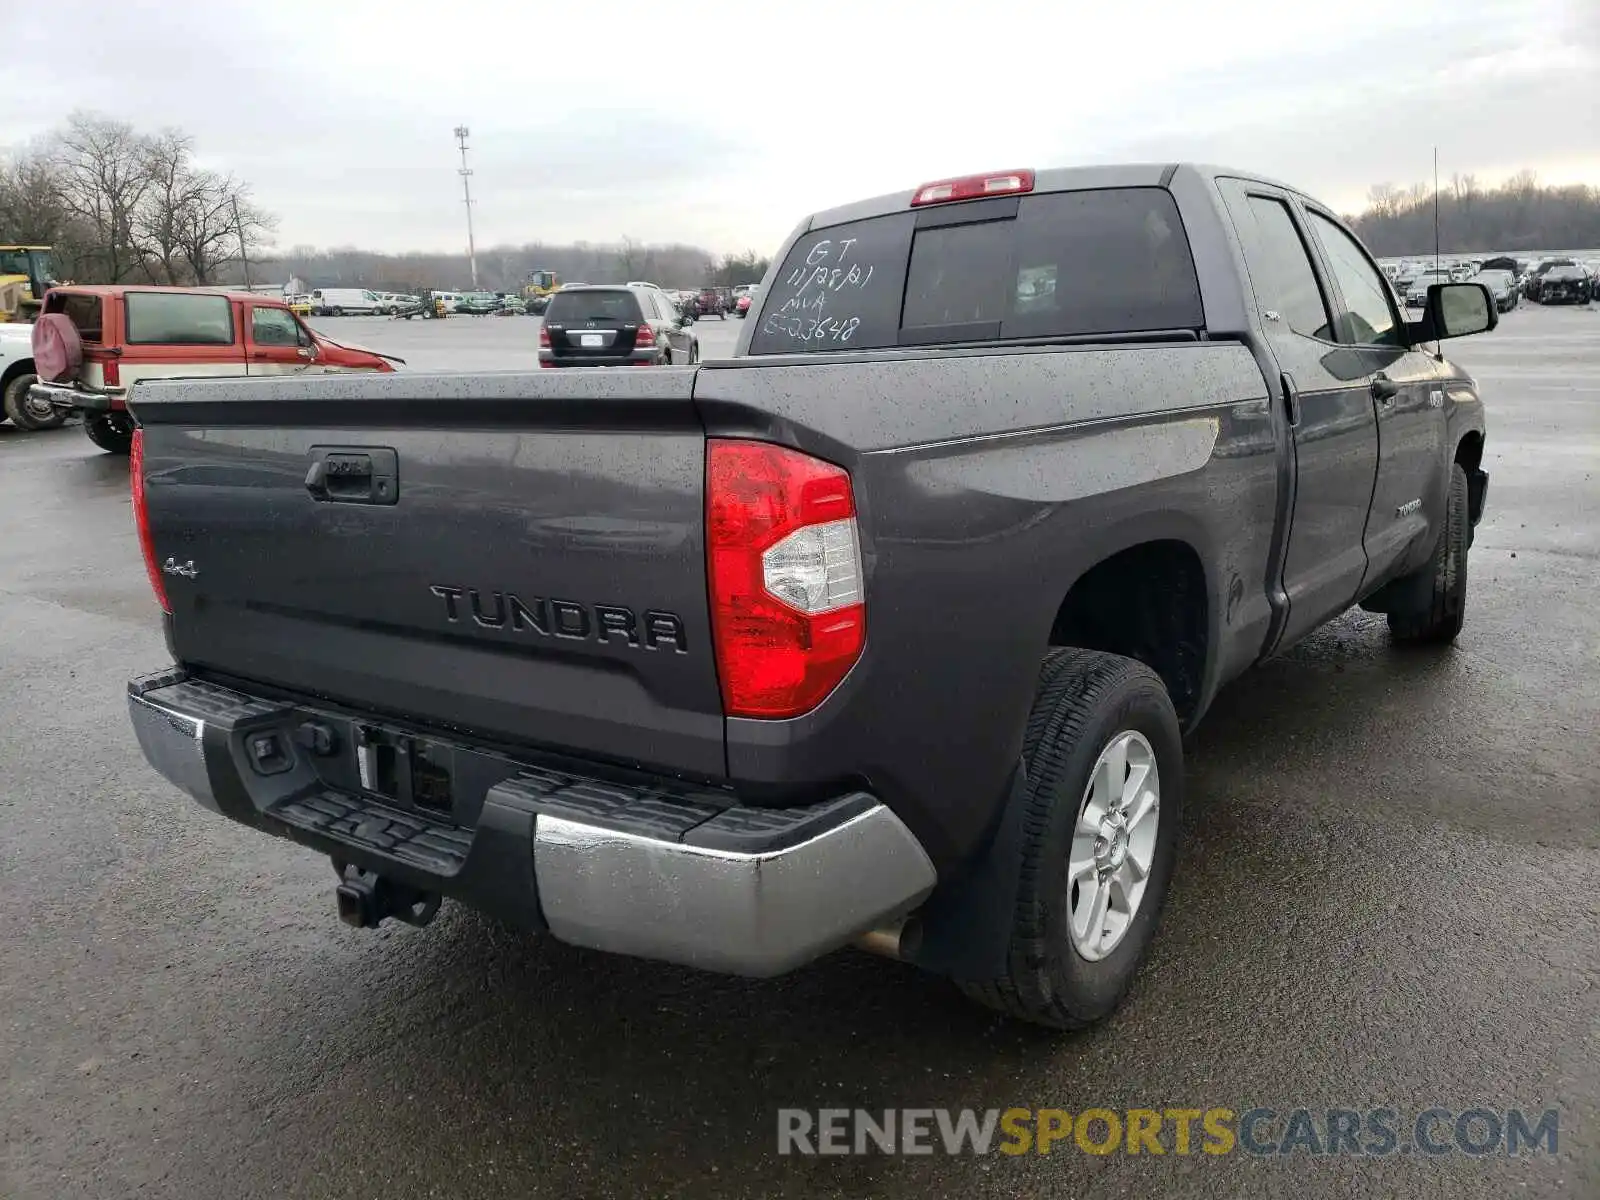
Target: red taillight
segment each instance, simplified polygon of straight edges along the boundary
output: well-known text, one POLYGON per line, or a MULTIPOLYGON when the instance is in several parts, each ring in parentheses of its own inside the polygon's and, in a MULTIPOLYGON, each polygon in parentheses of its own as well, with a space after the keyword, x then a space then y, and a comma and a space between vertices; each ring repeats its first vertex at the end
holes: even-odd
POLYGON ((1000 195, 1025 193, 1033 191, 1035 178, 1033 170, 1014 170, 950 179, 923 185, 916 190, 911 201, 913 207, 1000 195))
POLYGON ((550 348, 552 344, 548 328, 541 324, 538 344, 540 348, 550 348))
POLYGON ((161 571, 156 559, 149 524, 145 492, 143 430, 137 427, 133 432, 129 462, 132 506, 138 539, 151 585, 161 609, 169 615, 172 611, 166 594, 161 571))
POLYGON ((103 358, 97 358, 102 368, 102 386, 109 387, 120 387, 120 373, 118 359, 114 356, 107 355, 103 358))
POLYGON ((709 586, 716 657, 726 715, 769 719, 795 717, 815 708, 845 676, 860 656, 865 636, 864 586, 852 487, 848 473, 834 465, 784 447, 753 441, 710 439, 707 460, 707 529, 709 586))
POLYGON ((650 348, 656 345, 656 332, 649 324, 641 324, 636 333, 635 348, 650 348))

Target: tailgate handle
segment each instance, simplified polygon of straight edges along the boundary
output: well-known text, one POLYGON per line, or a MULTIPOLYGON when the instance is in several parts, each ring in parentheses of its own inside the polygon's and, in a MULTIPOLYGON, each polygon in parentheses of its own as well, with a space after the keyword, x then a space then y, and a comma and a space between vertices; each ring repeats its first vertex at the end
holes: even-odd
POLYGON ((313 446, 311 450, 312 461, 305 478, 305 487, 314 499, 320 502, 383 505, 395 505, 398 497, 397 453, 390 448, 313 446))

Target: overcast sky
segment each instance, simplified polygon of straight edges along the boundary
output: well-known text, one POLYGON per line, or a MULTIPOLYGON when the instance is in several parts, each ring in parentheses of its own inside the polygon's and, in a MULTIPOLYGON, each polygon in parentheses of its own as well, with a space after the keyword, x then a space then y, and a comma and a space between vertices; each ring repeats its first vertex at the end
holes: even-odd
POLYGON ((1549 182, 1600 182, 1600 0, 1408 0, 1314 5, 1287 0, 1055 0, 1054 4, 992 0, 655 0, 454 0, 278 0, 262 5, 196 0, 137 6, 95 0, 6 3, 6 103, 0 110, 0 147, 45 134, 76 106, 95 108, 149 130, 173 124, 192 133, 206 162, 236 171, 280 220, 279 244, 453 251, 466 241, 453 126, 469 125, 478 244, 640 239, 769 252, 805 212, 949 175, 1012 167, 1180 158, 1225 162, 1286 179, 1348 211, 1359 207, 1371 183, 1424 180, 1437 143, 1442 173, 1471 172, 1490 182, 1527 167, 1549 182))

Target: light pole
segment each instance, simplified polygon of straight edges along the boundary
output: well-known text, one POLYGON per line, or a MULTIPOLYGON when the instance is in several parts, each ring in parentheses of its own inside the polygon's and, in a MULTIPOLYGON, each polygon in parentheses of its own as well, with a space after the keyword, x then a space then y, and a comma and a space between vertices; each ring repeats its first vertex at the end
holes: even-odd
POLYGON ((469 249, 469 260, 472 290, 476 291, 478 287, 478 279, 472 218, 472 201, 470 193, 470 177, 473 173, 467 166, 467 141, 470 131, 464 124, 454 128, 454 134, 459 144, 462 164, 459 173, 463 182, 464 201, 466 206, 469 249))

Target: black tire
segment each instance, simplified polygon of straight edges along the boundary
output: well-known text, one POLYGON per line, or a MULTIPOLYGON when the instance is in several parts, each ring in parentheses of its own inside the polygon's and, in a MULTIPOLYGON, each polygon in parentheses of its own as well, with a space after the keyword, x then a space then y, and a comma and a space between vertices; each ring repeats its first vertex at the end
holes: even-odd
POLYGON ((335 307, 328 311, 330 316, 337 317, 342 317, 344 314, 342 307, 335 307))
POLYGON ((23 372, 7 381, 3 394, 0 398, 0 409, 16 428, 25 431, 37 431, 59 427, 65 419, 64 415, 48 405, 32 401, 28 398, 28 390, 37 380, 37 375, 30 372, 23 372))
POLYGON ((1429 563, 1408 580, 1402 582, 1388 608, 1387 619, 1393 640, 1406 643, 1445 644, 1454 641, 1463 627, 1467 587, 1467 565, 1471 531, 1467 477, 1461 464, 1452 464, 1445 524, 1429 563))
POLYGON ((1080 1029, 1110 1014, 1126 993, 1155 931, 1175 866, 1183 787, 1181 738, 1177 718, 1165 687, 1155 673, 1134 659, 1067 647, 1050 651, 1045 658, 1025 732, 1024 840, 1020 884, 1003 977, 985 980, 958 980, 958 986, 969 998, 1021 1020, 1060 1029, 1080 1029), (1103 750, 1123 732, 1141 733, 1153 752, 1159 780, 1158 826, 1144 894, 1120 941, 1104 957, 1091 962, 1073 945, 1067 925, 1073 888, 1066 869, 1074 832, 1093 771, 1103 750))
POLYGON ((84 431, 91 441, 101 449, 113 454, 126 455, 131 449, 133 430, 131 419, 124 414, 85 414, 83 422, 84 431))

